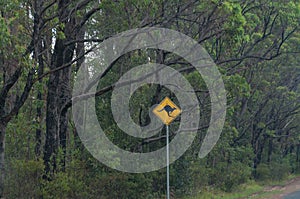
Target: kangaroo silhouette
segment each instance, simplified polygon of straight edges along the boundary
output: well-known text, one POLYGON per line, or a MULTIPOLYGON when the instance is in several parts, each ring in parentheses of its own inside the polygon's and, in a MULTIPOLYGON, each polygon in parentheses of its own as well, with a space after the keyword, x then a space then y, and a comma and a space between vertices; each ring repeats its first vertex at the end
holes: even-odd
POLYGON ((170 115, 174 110, 176 110, 175 106, 173 109, 171 106, 167 105, 165 106, 164 107, 164 108, 160 110, 157 111, 159 112, 166 111, 169 117, 173 117, 170 115))

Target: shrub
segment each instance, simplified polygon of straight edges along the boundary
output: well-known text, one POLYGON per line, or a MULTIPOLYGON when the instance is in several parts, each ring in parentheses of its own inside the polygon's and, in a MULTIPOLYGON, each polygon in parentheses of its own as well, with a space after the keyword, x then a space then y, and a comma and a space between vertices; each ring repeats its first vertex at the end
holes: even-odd
POLYGON ((56 174, 54 178, 50 181, 44 181, 42 193, 43 198, 46 199, 54 199, 58 198, 63 199, 70 199, 68 198, 77 199, 88 198, 89 192, 88 186, 84 183, 83 179, 77 178, 75 176, 71 176, 66 173, 61 172, 61 173, 56 174))
POLYGON ((255 176, 257 180, 263 181, 270 180, 272 178, 271 171, 268 165, 266 164, 260 163, 262 164, 260 164, 257 166, 255 176))
POLYGON ((43 161, 27 160, 21 160, 13 159, 8 163, 7 172, 5 186, 5 194, 7 198, 37 198, 41 193, 40 185, 41 185, 44 166, 43 161))
POLYGON ((241 162, 237 162, 229 163, 222 162, 217 164, 216 168, 213 169, 210 177, 212 181, 210 182, 215 185, 216 185, 222 190, 228 192, 230 192, 239 185, 240 185, 246 182, 250 179, 251 173, 251 168, 246 165, 242 164, 241 162))

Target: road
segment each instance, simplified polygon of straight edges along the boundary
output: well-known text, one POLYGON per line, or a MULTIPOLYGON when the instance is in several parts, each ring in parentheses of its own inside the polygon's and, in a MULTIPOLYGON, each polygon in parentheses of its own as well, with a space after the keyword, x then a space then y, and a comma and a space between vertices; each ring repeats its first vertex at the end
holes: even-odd
POLYGON ((289 194, 285 196, 284 195, 284 199, 299 199, 300 197, 300 191, 296 191, 298 192, 294 192, 289 194))

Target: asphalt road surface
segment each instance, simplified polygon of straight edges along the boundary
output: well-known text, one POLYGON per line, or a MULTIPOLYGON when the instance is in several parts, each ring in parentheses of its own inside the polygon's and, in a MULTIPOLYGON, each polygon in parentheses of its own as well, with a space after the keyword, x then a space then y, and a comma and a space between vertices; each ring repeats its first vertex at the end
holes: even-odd
POLYGON ((284 197, 284 199, 300 199, 300 191, 296 191, 298 192, 294 192, 289 194, 284 197))

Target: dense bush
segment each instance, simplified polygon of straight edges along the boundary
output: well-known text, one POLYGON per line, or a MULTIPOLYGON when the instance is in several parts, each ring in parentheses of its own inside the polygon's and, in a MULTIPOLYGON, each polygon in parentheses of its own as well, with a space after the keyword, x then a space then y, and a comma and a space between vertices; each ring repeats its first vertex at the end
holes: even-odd
POLYGON ((42 161, 28 160, 23 160, 11 159, 6 169, 8 171, 7 173, 5 190, 7 197, 12 199, 15 198, 37 198, 41 195, 41 191, 42 177, 44 166, 42 161))
POLYGON ((45 181, 43 184, 42 195, 44 199, 58 199, 56 198, 64 199, 68 199, 72 198, 73 199, 77 199, 88 198, 89 194, 89 189, 87 185, 85 183, 83 179, 77 178, 74 176, 69 175, 66 173, 61 172, 57 174, 56 174, 54 178, 50 181, 45 181))

